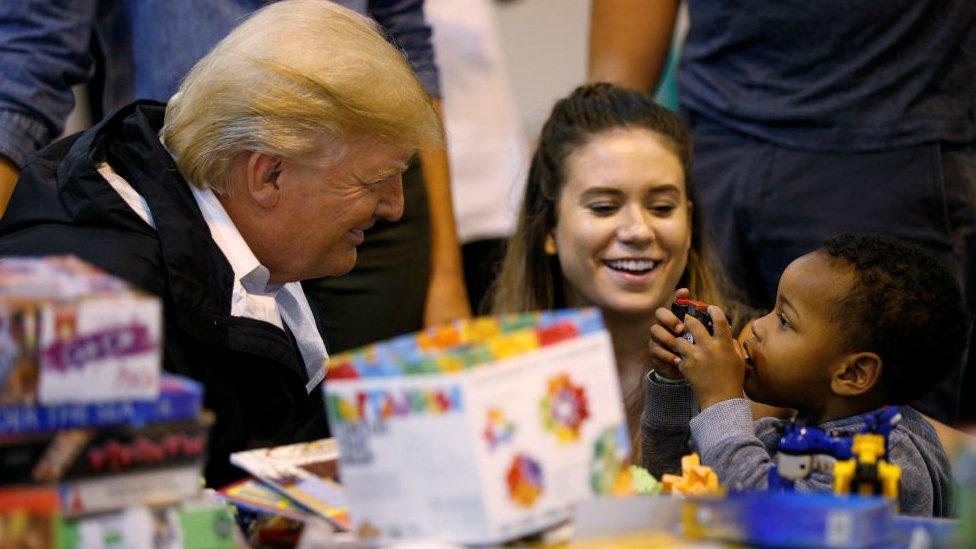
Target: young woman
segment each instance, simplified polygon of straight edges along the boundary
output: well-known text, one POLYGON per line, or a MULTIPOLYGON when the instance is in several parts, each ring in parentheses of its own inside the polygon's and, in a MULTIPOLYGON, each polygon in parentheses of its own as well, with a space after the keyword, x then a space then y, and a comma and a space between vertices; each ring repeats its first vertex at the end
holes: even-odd
POLYGON ((612 338, 631 438, 636 441, 644 399, 644 376, 652 367, 648 335, 656 308, 669 306, 678 288, 689 288, 692 298, 722 305, 736 319, 736 334, 748 314, 727 298, 724 285, 703 237, 701 219, 694 205, 694 188, 690 180, 691 140, 681 121, 646 94, 602 83, 582 86, 557 103, 544 126, 532 161, 516 232, 510 241, 492 299, 495 313, 586 306, 599 307, 612 338))

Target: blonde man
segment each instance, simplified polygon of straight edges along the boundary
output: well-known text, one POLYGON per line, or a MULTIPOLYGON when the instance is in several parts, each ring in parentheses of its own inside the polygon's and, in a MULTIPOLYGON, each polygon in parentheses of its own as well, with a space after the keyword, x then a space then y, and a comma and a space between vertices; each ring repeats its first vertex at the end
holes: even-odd
POLYGON ((324 0, 287 0, 264 7, 238 27, 196 65, 169 106, 144 101, 131 104, 89 130, 49 146, 28 163, 0 227, 0 255, 75 254, 163 298, 165 305, 165 369, 191 376, 205 383, 207 407, 217 412, 206 473, 208 484, 219 487, 240 475, 227 461, 229 451, 327 436, 319 388, 326 351, 299 280, 348 272, 356 262, 356 248, 374 221, 399 219, 403 211, 402 172, 416 150, 441 145, 441 131, 429 98, 397 50, 388 44, 368 19, 324 0))

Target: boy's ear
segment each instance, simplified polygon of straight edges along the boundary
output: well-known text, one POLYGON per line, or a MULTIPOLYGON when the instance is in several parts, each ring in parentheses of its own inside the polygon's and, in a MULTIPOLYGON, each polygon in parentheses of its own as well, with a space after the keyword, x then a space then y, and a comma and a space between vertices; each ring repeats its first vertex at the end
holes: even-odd
POLYGON ((840 396, 856 396, 864 394, 876 387, 880 381, 883 368, 880 356, 870 352, 862 352, 849 355, 846 359, 835 371, 831 381, 831 388, 834 393, 840 396))

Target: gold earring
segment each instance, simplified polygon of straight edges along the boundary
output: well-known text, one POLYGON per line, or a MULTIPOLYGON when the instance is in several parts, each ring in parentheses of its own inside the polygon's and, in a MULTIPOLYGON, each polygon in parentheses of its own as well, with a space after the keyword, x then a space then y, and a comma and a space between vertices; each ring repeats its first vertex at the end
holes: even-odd
POLYGON ((551 234, 546 237, 544 244, 544 251, 549 255, 553 256, 557 255, 557 250, 555 240, 551 234))

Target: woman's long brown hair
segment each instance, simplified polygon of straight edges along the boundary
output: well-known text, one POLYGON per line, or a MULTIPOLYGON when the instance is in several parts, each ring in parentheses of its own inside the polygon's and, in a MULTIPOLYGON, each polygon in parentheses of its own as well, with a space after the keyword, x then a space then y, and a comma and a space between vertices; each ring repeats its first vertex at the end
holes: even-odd
MULTIPOLYGON (((694 206, 696 192, 691 176, 692 144, 688 131, 676 115, 659 105, 647 94, 605 83, 583 85, 556 103, 544 126, 532 159, 516 231, 509 240, 502 266, 491 292, 492 312, 496 314, 561 308, 566 306, 564 282, 558 258, 545 252, 544 246, 547 235, 554 230, 557 222, 557 204, 565 182, 566 160, 572 152, 599 134, 618 129, 645 129, 656 133, 680 160, 685 176, 686 195, 694 206)), ((720 305, 735 321, 735 334, 751 315, 738 301, 729 298, 729 287, 704 236, 700 208, 692 207, 690 216, 691 244, 686 267, 678 287, 688 287, 694 299, 720 305)), ((642 411, 644 376, 641 376, 640 397, 627 405, 626 416, 635 443, 642 411)))

